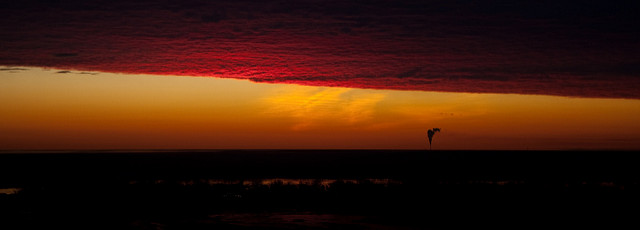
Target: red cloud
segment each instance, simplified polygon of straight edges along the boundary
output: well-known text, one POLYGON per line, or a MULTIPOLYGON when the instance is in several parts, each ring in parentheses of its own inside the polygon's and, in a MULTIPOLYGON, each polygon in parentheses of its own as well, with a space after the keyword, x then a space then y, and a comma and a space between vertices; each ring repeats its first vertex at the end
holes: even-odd
POLYGON ((552 7, 528 2, 511 5, 482 6, 474 3, 425 3, 421 1, 375 1, 371 3, 296 1, 246 2, 228 1, 216 2, 194 0, 171 4, 157 4, 152 1, 94 3, 84 1, 49 4, 14 3, 0 10, 2 21, 0 25, 0 65, 41 66, 95 71, 239 78, 260 82, 369 88, 466 92, 537 94, 590 97, 640 98, 640 43, 637 39, 638 29, 632 22, 636 15, 621 8, 608 9, 607 4, 590 6, 582 10, 559 4, 552 7), (554 13, 566 8, 576 11, 568 15, 554 13), (591 15, 593 9, 605 9, 603 15, 591 15))

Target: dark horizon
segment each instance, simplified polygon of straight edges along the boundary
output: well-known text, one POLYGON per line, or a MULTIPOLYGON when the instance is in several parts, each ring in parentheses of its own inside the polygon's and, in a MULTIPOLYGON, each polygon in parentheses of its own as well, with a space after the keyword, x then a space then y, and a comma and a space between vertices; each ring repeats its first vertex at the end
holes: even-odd
POLYGON ((0 203, 4 208, 0 210, 0 226, 12 229, 28 229, 57 226, 75 229, 147 229, 153 225, 184 229, 220 228, 229 229, 352 228, 370 227, 395 229, 399 228, 418 229, 439 227, 496 226, 481 220, 503 218, 510 225, 520 226, 535 223, 541 226, 558 225, 583 226, 585 222, 575 222, 584 217, 596 218, 594 223, 621 226, 635 219, 635 211, 627 208, 640 203, 636 195, 640 190, 640 168, 636 167, 640 155, 623 152, 593 151, 408 151, 324 150, 250 151, 229 150, 220 152, 151 152, 119 154, 108 152, 86 153, 0 154, 0 203))
MULTIPOLYGON (((586 173, 596 175, 595 171, 607 171, 603 169, 634 170, 635 159, 640 158, 635 151, 606 151, 584 150, 567 151, 557 150, 553 151, 537 150, 415 150, 337 150, 333 149, 299 150, 285 149, 283 150, 161 150, 127 151, 123 150, 69 151, 36 151, 26 154, 20 152, 0 154, 3 177, 15 177, 20 175, 10 175, 10 171, 21 171, 28 174, 37 174, 41 171, 55 173, 54 167, 70 172, 75 168, 87 170, 97 173, 108 168, 105 175, 118 170, 130 170, 143 172, 145 167, 154 167, 151 162, 159 163, 154 170, 162 168, 187 168, 194 166, 197 171, 210 171, 212 176, 221 176, 216 173, 232 176, 223 172, 227 169, 243 166, 241 170, 232 170, 239 173, 246 172, 258 177, 267 168, 277 171, 286 172, 288 168, 323 174, 321 169, 326 167, 353 172, 361 171, 371 173, 385 172, 392 176, 397 170, 403 176, 421 176, 417 172, 423 170, 434 172, 444 168, 441 163, 457 168, 463 175, 472 176, 472 170, 463 168, 471 165, 498 172, 500 168, 533 172, 540 170, 542 166, 549 166, 548 170, 571 171, 571 168, 582 170, 586 173), (117 164, 126 168, 110 166, 111 164, 117 164), (410 165, 409 170, 403 165, 410 165)), ((286 173, 288 176, 305 175, 299 171, 294 170, 286 173)), ((157 175, 171 176, 169 172, 156 171, 157 175)), ((340 172, 326 172, 340 177, 340 172)), ((204 176, 193 172, 189 176, 204 176)), ((123 172, 123 176, 137 174, 123 172)), ((513 176, 507 172, 503 172, 504 176, 513 176)))
POLYGON ((313 152, 338 151, 363 151, 382 152, 387 151, 410 152, 423 152, 427 153, 432 152, 559 152, 622 152, 638 152, 640 149, 596 149, 588 148, 550 149, 433 149, 431 150, 427 148, 423 149, 408 149, 364 148, 253 148, 245 149, 231 148, 209 149, 202 149, 196 148, 192 149, 184 148, 176 149, 25 149, 6 149, 0 150, 0 154, 29 154, 52 153, 66 154, 71 153, 83 154, 106 153, 182 153, 205 153, 228 152, 232 151, 253 152, 294 151, 298 151, 302 152, 309 151, 313 152))

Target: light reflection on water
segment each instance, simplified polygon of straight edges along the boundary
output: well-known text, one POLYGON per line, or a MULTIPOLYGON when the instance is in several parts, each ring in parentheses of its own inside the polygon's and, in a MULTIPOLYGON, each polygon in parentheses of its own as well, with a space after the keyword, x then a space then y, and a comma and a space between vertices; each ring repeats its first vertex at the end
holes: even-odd
MULTIPOLYGON (((190 186, 198 184, 219 185, 240 185, 249 187, 282 185, 291 186, 318 186, 328 188, 335 184, 351 184, 355 185, 368 184, 389 186, 390 185, 398 185, 402 184, 402 181, 385 178, 352 179, 303 179, 281 178, 269 178, 265 179, 235 180, 216 179, 200 180, 193 180, 177 181, 174 183, 184 186, 190 186)), ((152 184, 164 184, 169 183, 169 181, 161 180, 153 180, 152 184)), ((130 181, 129 184, 138 184, 143 183, 142 181, 130 181)))
POLYGON ((286 227, 296 229, 321 229, 334 228, 337 226, 355 226, 352 224, 357 224, 357 226, 365 226, 366 229, 391 229, 390 227, 380 223, 373 222, 365 216, 341 214, 341 215, 332 214, 307 212, 285 213, 273 212, 275 213, 236 213, 214 214, 209 216, 210 220, 215 223, 224 223, 233 226, 237 226, 246 228, 249 227, 277 228, 278 229, 286 227))
POLYGON ((0 195, 11 195, 16 194, 21 191, 22 191, 22 188, 0 188, 0 195))
MULTIPOLYGON (((131 181, 128 183, 132 185, 139 184, 146 184, 150 183, 159 185, 164 184, 174 184, 182 186, 205 185, 237 185, 245 187, 252 187, 291 186, 305 186, 320 187, 324 189, 328 189, 335 185, 380 185, 384 186, 403 185, 403 181, 385 178, 349 179, 326 179, 322 178, 316 179, 275 178, 274 178, 267 178, 263 179, 244 179, 240 180, 220 179, 186 180, 179 181, 167 180, 141 181, 131 181)), ((450 181, 445 180, 437 182, 441 185, 482 185, 513 186, 524 185, 528 182, 521 180, 480 180, 458 181, 450 181)), ((623 189, 625 185, 609 181, 583 181, 578 183, 564 183, 565 187, 585 186, 606 187, 613 187, 623 189)), ((20 188, 11 188, 11 189, 0 189, 0 194, 3 194, 3 191, 14 191, 12 189, 16 189, 15 193, 20 192, 20 188)))

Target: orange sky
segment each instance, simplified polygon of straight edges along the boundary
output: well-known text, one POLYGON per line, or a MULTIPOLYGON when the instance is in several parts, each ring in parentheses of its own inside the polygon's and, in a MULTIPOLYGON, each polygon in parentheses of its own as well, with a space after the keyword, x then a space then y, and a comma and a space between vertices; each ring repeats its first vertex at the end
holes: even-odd
POLYGON ((640 149, 640 100, 624 99, 594 99, 506 94, 441 93, 435 92, 354 89, 276 84, 260 84, 247 81, 215 78, 114 74, 110 73, 59 73, 55 69, 24 68, 25 70, 0 71, 0 149, 211 149, 232 148, 249 149, 294 148, 399 149, 427 149, 426 131, 437 126, 443 130, 434 137, 433 149, 640 149))

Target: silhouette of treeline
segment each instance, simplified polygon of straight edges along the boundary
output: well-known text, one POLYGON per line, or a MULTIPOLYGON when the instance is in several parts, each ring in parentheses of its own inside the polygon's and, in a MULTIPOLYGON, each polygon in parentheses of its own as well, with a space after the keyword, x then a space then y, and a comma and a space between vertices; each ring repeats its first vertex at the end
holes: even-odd
POLYGON ((448 151, 360 151, 352 150, 230 151, 186 151, 147 153, 110 152, 14 154, 0 154, 0 188, 21 188, 17 194, 0 195, 1 225, 11 225, 11 229, 62 226, 66 228, 149 229, 155 223, 171 229, 234 228, 238 226, 211 218, 214 214, 300 212, 366 216, 363 226, 374 224, 391 228, 413 227, 426 228, 439 224, 450 225, 473 223, 479 225, 493 219, 510 220, 525 223, 543 223, 554 220, 571 221, 596 216, 601 220, 617 218, 618 223, 638 211, 623 208, 640 204, 638 157, 631 152, 582 152, 448 151), (532 210, 543 210, 537 214, 524 214, 532 210), (572 219, 566 213, 578 216, 572 219))

